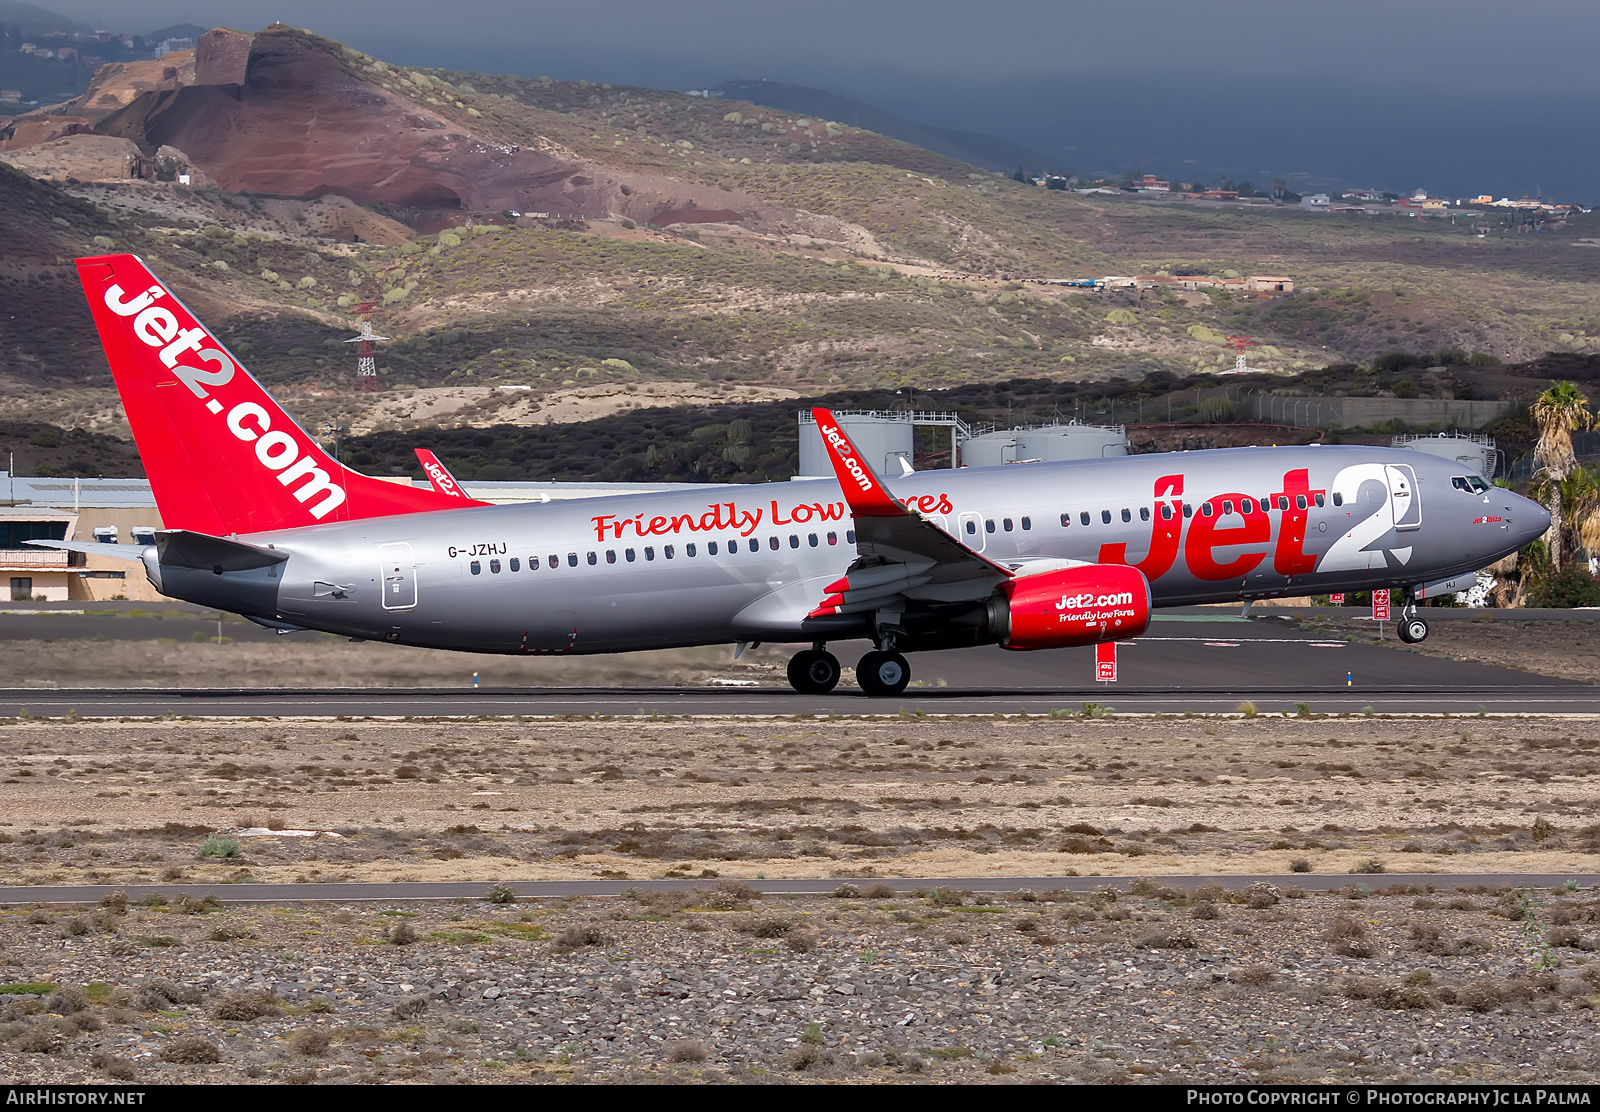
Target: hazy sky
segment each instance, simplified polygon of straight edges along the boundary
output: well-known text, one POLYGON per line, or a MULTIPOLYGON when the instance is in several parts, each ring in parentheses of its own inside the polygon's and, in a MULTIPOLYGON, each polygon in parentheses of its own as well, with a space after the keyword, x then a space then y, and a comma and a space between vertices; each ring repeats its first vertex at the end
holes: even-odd
POLYGON ((495 0, 418 3, 413 0, 271 0, 147 0, 119 6, 92 0, 45 0, 42 5, 112 30, 138 33, 176 22, 256 28, 275 20, 303 26, 395 62, 685 89, 743 76, 814 85, 867 100, 918 122, 992 132, 1030 145, 1068 168, 1097 173, 1139 168, 1179 178, 1290 176, 1304 185, 1369 185, 1453 194, 1545 192, 1558 198, 1600 203, 1600 73, 1593 44, 1600 43, 1600 4, 1593 0, 1358 0, 1217 5, 1188 0, 1028 0, 983 4, 965 0, 737 0, 593 0, 555 5, 495 0))

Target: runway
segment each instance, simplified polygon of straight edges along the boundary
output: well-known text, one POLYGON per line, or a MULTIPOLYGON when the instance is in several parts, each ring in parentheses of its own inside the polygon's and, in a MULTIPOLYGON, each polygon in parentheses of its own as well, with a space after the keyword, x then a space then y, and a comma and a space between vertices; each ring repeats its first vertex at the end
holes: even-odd
MULTIPOLYGON (((1140 880, 1181 890, 1216 884, 1232 891, 1260 883, 1319 892, 1340 890, 1361 884, 1374 891, 1397 886, 1403 889, 1436 890, 1524 887, 1547 889, 1576 884, 1579 890, 1593 890, 1600 882, 1600 874, 1397 873, 1389 874, 1247 874, 1143 876, 932 877, 918 878, 737 879, 738 883, 767 895, 825 895, 851 883, 861 888, 885 884, 901 897, 928 888, 949 887, 963 892, 998 893, 1066 891, 1084 893, 1108 886, 1124 892, 1140 880)), ((224 903, 481 900, 488 898, 491 882, 454 882, 105 885, 0 887, 0 907, 34 903, 96 903, 116 891, 135 902, 156 894, 170 899, 212 897, 224 903)), ((716 880, 604 880, 506 881, 518 898, 615 897, 628 890, 681 891, 716 886, 716 880)))
POLYGON ((1550 683, 1509 687, 1389 686, 1367 690, 1340 687, 1275 689, 1247 682, 1230 689, 1066 688, 979 688, 912 689, 895 699, 871 699, 845 688, 829 696, 800 696, 786 689, 686 688, 519 690, 246 689, 143 692, 120 689, 80 689, 56 691, 0 690, 0 716, 77 717, 290 717, 647 716, 937 715, 1085 713, 1084 703, 1119 713, 1167 714, 1235 712, 1246 699, 1262 714, 1294 714, 1302 702, 1315 714, 1488 714, 1600 715, 1600 693, 1585 685, 1550 683))
MULTIPOLYGON (((869 646, 863 642, 831 645, 846 667, 845 681, 828 696, 799 695, 777 679, 756 686, 317 688, 225 687, 161 690, 133 687, 0 689, 0 715, 149 717, 166 715, 239 717, 264 716, 439 717, 485 715, 814 715, 1082 713, 1086 702, 1129 713, 1234 713, 1246 699, 1261 713, 1297 713, 1304 703, 1315 713, 1588 714, 1600 714, 1600 687, 1513 670, 1410 652, 1364 640, 1343 640, 1305 632, 1281 616, 1251 618, 1199 608, 1158 614, 1147 636, 1119 646, 1119 681, 1095 683, 1092 650, 1084 648, 1018 654, 993 647, 915 654, 910 659, 914 684, 896 698, 868 700, 851 681, 854 662, 869 646)), ((35 639, 45 632, 63 636, 116 636, 148 625, 174 632, 216 623, 176 609, 169 618, 57 614, 7 614, 0 618, 0 638, 35 639)), ((1438 611, 1444 622, 1491 613, 1494 621, 1573 612, 1438 611)), ((230 634, 274 638, 268 631, 233 622, 230 634)), ((1593 612, 1582 612, 1572 620, 1593 619, 1593 612)))

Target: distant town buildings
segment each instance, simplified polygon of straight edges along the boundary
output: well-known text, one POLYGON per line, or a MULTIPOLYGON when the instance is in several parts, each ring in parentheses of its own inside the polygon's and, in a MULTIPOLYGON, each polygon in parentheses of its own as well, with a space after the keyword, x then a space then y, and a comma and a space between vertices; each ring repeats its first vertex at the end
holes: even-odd
POLYGON ((1295 282, 1290 276, 1262 275, 1237 278, 1217 277, 1205 275, 1180 275, 1154 274, 1133 276, 1107 276, 1099 278, 1071 278, 1031 279, 1038 284, 1105 290, 1128 289, 1167 289, 1193 291, 1216 289, 1244 294, 1285 294, 1295 292, 1295 282))
POLYGON ((155 56, 160 57, 179 52, 191 50, 195 48, 194 40, 189 37, 163 39, 156 47, 155 56))

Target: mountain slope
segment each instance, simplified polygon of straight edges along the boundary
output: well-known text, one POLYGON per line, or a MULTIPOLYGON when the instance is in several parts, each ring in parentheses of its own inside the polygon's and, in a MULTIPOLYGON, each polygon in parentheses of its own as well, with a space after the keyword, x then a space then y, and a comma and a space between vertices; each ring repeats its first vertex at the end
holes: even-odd
POLYGON ((18 358, 0 366, 0 413, 96 427, 120 421, 67 265, 73 255, 107 248, 139 251, 308 422, 367 427, 566 421, 605 395, 613 409, 769 391, 771 397, 849 388, 952 386, 1020 376, 1077 380, 1216 369, 1231 360, 1219 337, 1248 332, 1268 342, 1252 358, 1280 372, 1404 348, 1422 354, 1453 346, 1511 359, 1596 348, 1600 252, 1577 244, 1596 232, 1580 223, 1539 236, 1473 236, 1465 225, 1080 195, 1037 189, 822 114, 638 88, 397 67, 296 29, 275 26, 259 33, 207 31, 194 53, 105 71, 64 114, 24 116, 0 151, 60 185, 7 179, 0 208, 22 247, 3 261, 26 310, 3 323, 18 358), (1092 293, 1022 280, 1162 271, 1291 274, 1301 293, 1262 298, 1163 290, 1092 293), (352 393, 354 309, 378 303, 380 394, 352 393), (143 177, 129 180, 83 150, 132 150, 143 177))

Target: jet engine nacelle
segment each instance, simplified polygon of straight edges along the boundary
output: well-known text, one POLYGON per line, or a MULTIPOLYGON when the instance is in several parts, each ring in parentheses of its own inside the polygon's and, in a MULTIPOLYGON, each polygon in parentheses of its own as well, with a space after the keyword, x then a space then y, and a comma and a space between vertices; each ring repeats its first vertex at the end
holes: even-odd
POLYGON ((1147 630, 1153 606, 1149 581, 1137 568, 1122 565, 1094 564, 1042 572, 1007 581, 991 604, 991 628, 999 633, 999 644, 1008 650, 1030 650, 1066 647, 1137 637, 1147 630))

